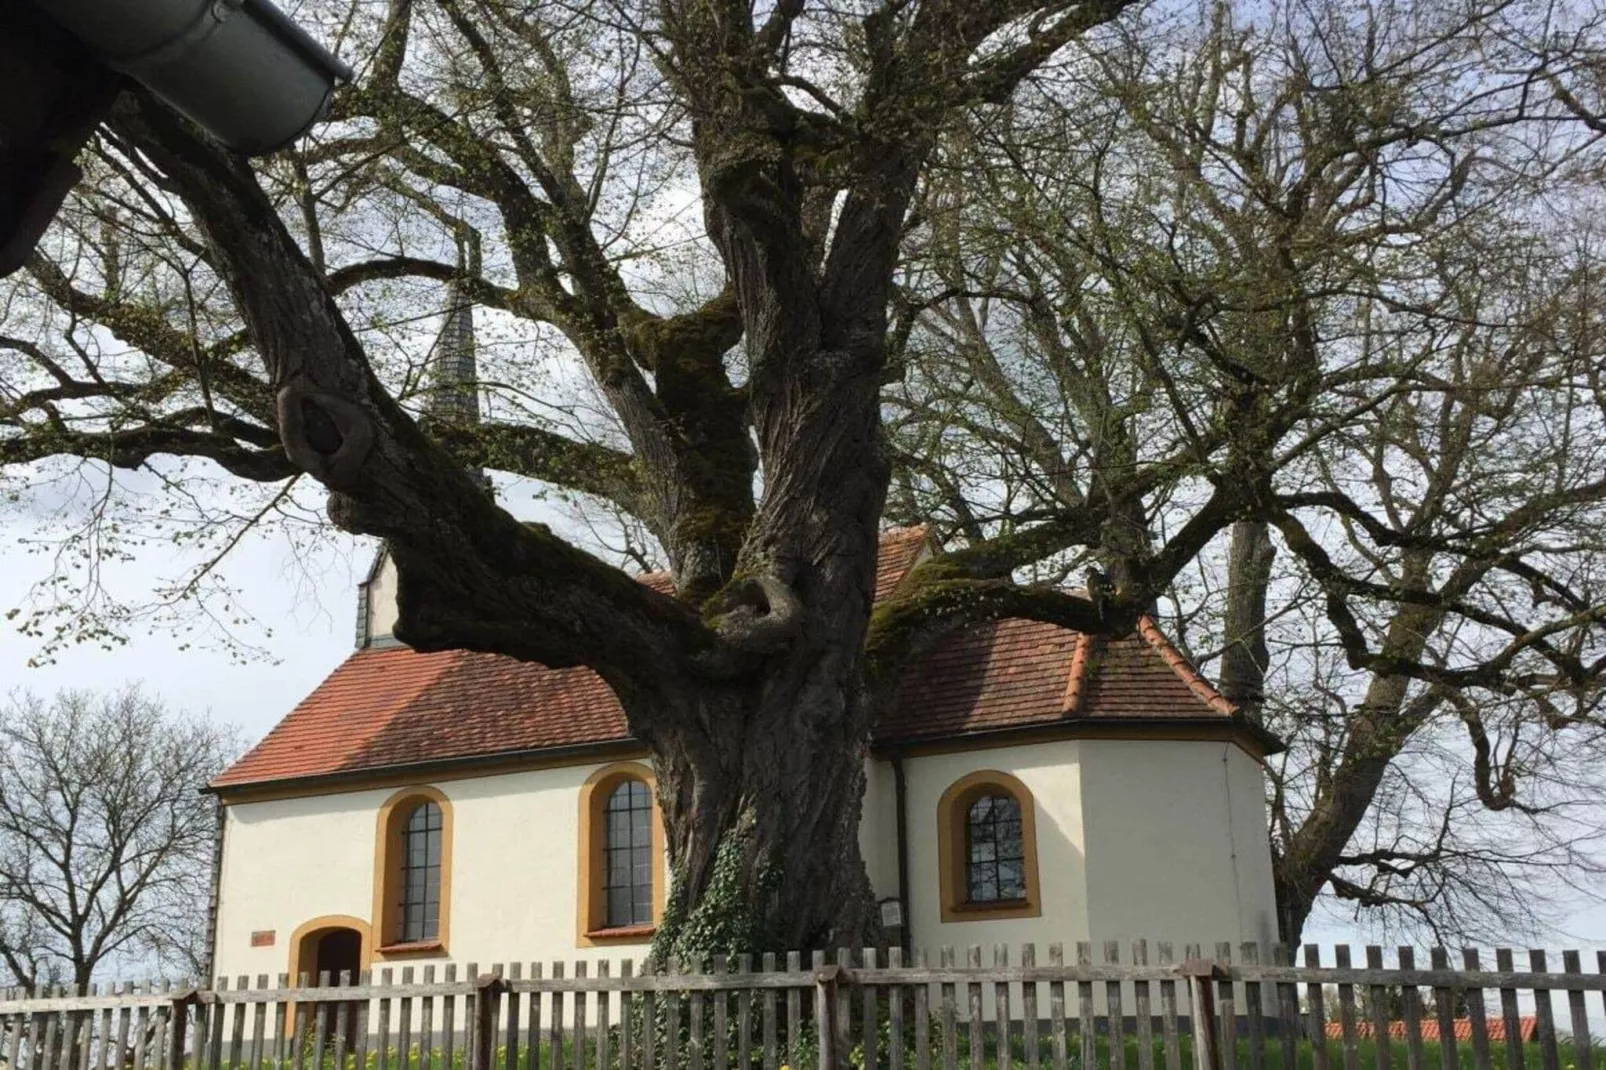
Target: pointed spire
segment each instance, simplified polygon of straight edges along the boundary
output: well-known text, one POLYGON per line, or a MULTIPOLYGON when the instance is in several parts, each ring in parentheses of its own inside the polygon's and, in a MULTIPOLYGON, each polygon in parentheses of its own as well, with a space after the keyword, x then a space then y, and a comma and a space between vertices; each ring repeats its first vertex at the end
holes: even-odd
MULTIPOLYGON (((466 280, 477 276, 481 266, 477 235, 468 230, 458 241, 457 276, 448 284, 443 324, 426 361, 426 413, 430 419, 460 426, 477 425, 481 419, 473 302, 469 295, 466 280)), ((494 493, 492 483, 482 468, 474 468, 472 474, 488 493, 494 493)))
MULTIPOLYGON (((477 425, 481 418, 473 305, 465 280, 478 276, 481 268, 477 233, 465 227, 458 240, 457 275, 448 285, 442 327, 425 360, 425 418, 442 423, 463 426, 477 425)), ((358 587, 356 641, 358 649, 396 643, 392 631, 397 616, 395 567, 386 543, 381 542, 365 579, 358 587)), ((470 472, 487 493, 494 496, 494 486, 482 468, 473 468, 470 472)))
POLYGON ((465 280, 479 272, 477 243, 459 241, 458 253, 458 276, 448 284, 443 325, 427 359, 427 412, 434 419, 456 424, 476 424, 480 418, 476 345, 472 301, 468 296, 465 280))

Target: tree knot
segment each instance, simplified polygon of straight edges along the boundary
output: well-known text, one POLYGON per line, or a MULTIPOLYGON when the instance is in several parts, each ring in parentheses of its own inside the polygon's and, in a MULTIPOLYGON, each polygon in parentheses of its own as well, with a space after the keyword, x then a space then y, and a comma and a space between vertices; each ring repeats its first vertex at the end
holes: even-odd
POLYGON ((727 643, 744 652, 767 654, 783 648, 801 629, 804 615, 803 604, 789 584, 774 576, 760 575, 735 580, 714 598, 712 625, 717 634, 727 643))
POLYGON ((372 421, 359 406, 341 397, 317 390, 297 381, 286 384, 277 395, 277 407, 281 437, 288 455, 296 465, 333 490, 347 489, 354 485, 374 441, 372 421))

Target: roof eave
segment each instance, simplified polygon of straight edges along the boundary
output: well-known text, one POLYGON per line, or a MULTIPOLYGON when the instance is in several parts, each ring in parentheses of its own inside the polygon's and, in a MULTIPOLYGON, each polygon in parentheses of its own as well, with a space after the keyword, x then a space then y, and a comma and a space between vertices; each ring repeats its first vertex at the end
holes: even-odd
MULTIPOLYGON (((215 796, 293 793, 317 794, 319 789, 336 788, 384 777, 425 776, 481 766, 487 775, 495 775, 499 766, 516 766, 531 762, 558 763, 568 759, 598 758, 639 751, 643 745, 632 736, 609 740, 373 766, 295 777, 274 777, 231 783, 209 783, 199 792, 215 796)), ((1082 735, 1115 734, 1138 739, 1162 730, 1213 729, 1251 741, 1260 754, 1267 756, 1285 751, 1287 745, 1273 733, 1241 716, 1231 718, 1159 717, 1142 718, 1082 717, 974 731, 872 740, 871 751, 875 756, 888 756, 914 749, 961 741, 969 743, 1004 743, 1038 737, 1075 738, 1082 735)))
POLYGON ((1090 736, 1135 738, 1181 730, 1217 730, 1227 737, 1235 737, 1250 742, 1261 756, 1269 756, 1287 750, 1286 744, 1272 732, 1240 715, 1218 718, 1178 717, 1078 717, 970 731, 872 740, 872 755, 886 756, 951 742, 998 743, 1047 737, 1069 739, 1090 736))
POLYGON ((477 766, 486 768, 485 775, 495 775, 498 766, 515 766, 530 762, 559 763, 569 758, 605 757, 620 752, 637 752, 644 746, 632 736, 617 739, 459 756, 415 762, 384 764, 297 777, 269 777, 241 782, 221 783, 213 782, 200 789, 202 794, 218 795, 292 792, 305 789, 308 794, 316 793, 316 789, 340 786, 377 778, 416 775, 420 777, 477 766))

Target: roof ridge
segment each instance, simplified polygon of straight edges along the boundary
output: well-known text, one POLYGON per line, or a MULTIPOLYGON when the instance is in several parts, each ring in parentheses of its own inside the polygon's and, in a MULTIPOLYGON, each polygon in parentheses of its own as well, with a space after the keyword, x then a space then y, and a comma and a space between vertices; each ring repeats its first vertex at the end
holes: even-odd
POLYGON ((1069 674, 1062 704, 1062 713, 1068 715, 1080 712, 1094 639, 1087 632, 1077 632, 1071 660, 1069 674))
POLYGON ((1138 621, 1138 630, 1141 635, 1196 697, 1212 708, 1228 716, 1238 716, 1239 708, 1219 692, 1168 639, 1148 614, 1143 614, 1138 621))

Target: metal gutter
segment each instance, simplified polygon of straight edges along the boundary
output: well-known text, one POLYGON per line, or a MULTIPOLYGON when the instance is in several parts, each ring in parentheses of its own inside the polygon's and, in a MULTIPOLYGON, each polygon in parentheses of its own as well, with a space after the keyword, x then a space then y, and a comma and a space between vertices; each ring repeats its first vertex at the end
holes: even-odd
POLYGON ((353 70, 267 0, 32 0, 33 5, 78 39, 100 62, 134 79, 231 148, 251 155, 272 152, 301 136, 324 114, 336 86, 351 81, 353 70))

